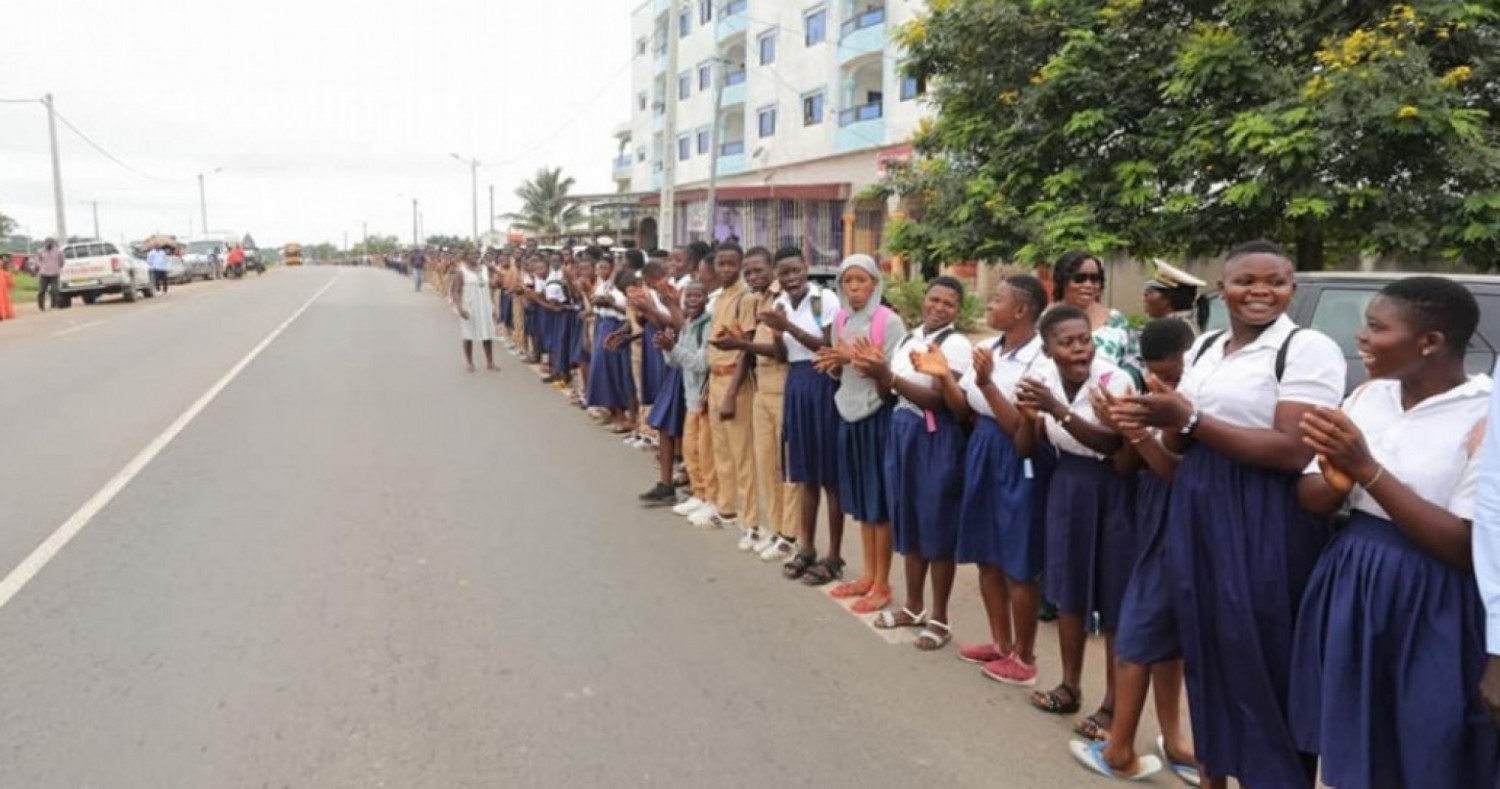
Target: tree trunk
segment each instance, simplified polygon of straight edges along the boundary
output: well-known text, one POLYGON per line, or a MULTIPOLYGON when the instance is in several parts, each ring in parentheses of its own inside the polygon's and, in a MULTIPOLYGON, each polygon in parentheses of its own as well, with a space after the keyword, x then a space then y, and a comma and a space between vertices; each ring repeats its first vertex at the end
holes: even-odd
POLYGON ((1312 272, 1324 270, 1324 236, 1316 218, 1305 217, 1298 220, 1296 226, 1296 239, 1295 260, 1297 270, 1312 272))

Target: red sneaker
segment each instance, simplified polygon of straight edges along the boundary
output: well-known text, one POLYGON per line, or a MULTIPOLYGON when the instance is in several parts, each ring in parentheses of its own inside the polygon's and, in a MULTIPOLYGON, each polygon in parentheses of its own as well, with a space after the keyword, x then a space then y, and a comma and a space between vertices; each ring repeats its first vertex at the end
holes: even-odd
POLYGON ((959 659, 965 662, 982 665, 1001 660, 1005 657, 994 644, 986 643, 961 648, 958 652, 959 659))
POLYGON ((981 672, 987 677, 1005 684, 1024 687, 1031 687, 1036 684, 1038 672, 1037 667, 1033 664, 1026 664, 1017 655, 1013 655, 985 664, 981 672))

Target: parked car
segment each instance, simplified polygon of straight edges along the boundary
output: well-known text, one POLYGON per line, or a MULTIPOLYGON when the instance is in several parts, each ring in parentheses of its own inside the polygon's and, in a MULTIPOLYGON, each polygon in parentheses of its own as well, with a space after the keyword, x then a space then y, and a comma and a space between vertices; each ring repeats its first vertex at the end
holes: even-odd
POLYGON ((121 294, 127 302, 134 302, 140 294, 150 298, 157 294, 145 261, 127 252, 122 252, 112 242, 92 241, 69 244, 63 247, 64 264, 59 281, 60 293, 59 302, 62 307, 69 307, 74 296, 81 297, 86 304, 92 304, 102 295, 121 294))
MULTIPOLYGON (((1363 326, 1366 305, 1380 289, 1390 282, 1414 274, 1398 273, 1317 272, 1297 274, 1297 289, 1287 313, 1298 325, 1321 331, 1333 339, 1343 351, 1348 364, 1346 390, 1350 391, 1366 379, 1365 369, 1359 359, 1355 334, 1363 326)), ((1466 354, 1466 369, 1471 373, 1491 373, 1495 368, 1500 341, 1500 276, 1443 274, 1465 285, 1475 295, 1480 307, 1480 324, 1466 354)), ((1228 328, 1228 313, 1217 293, 1210 297, 1206 332, 1228 328)))
POLYGON ((215 239, 194 240, 187 244, 183 256, 190 278, 195 279, 218 279, 222 272, 222 267, 229 247, 225 242, 215 239))

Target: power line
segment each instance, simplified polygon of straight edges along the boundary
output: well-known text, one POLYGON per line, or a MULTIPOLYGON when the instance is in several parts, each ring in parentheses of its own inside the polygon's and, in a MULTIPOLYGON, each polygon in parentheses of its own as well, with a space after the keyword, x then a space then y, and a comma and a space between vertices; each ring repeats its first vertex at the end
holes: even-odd
POLYGON ((543 137, 541 141, 518 154, 512 155, 504 161, 491 165, 484 165, 484 167, 497 167, 515 163, 535 152, 555 142, 557 136, 570 127, 592 107, 594 103, 609 90, 626 70, 630 68, 634 60, 633 56, 625 61, 607 81, 603 83, 599 90, 582 103, 577 111, 553 131, 543 137))
POLYGON ((97 143, 59 112, 53 111, 59 121, 102 156, 124 169, 138 176, 159 183, 180 182, 186 179, 171 179, 161 178, 144 172, 132 166, 110 153, 97 143))

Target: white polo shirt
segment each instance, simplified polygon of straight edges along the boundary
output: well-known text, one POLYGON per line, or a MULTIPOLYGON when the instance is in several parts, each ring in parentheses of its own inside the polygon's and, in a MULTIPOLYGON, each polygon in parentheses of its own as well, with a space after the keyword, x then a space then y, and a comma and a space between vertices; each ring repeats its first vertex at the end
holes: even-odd
MULTIPOLYGON (((1067 396, 1059 369, 1050 358, 1036 365, 1034 377, 1046 385, 1060 402, 1067 404, 1073 419, 1098 424, 1090 399, 1090 392, 1097 388, 1107 391, 1117 397, 1134 393, 1133 382, 1129 374, 1119 367, 1096 355, 1090 369, 1088 379, 1071 399, 1067 396)), ((1066 428, 1049 414, 1041 414, 1041 419, 1049 441, 1060 450, 1076 455, 1102 460, 1106 456, 1091 449, 1071 435, 1066 428)))
POLYGON ((607 280, 596 283, 592 296, 597 297, 607 297, 614 306, 610 307, 595 306, 595 315, 600 318, 612 318, 624 320, 627 301, 623 293, 614 287, 613 283, 607 280))
POLYGON ((1178 390, 1202 412, 1240 427, 1268 429, 1273 427, 1277 404, 1284 401, 1331 407, 1342 401, 1346 375, 1346 361, 1336 342, 1320 332, 1303 328, 1291 341, 1281 382, 1276 381, 1275 361, 1281 346, 1297 325, 1283 314, 1252 342, 1226 357, 1223 351, 1231 332, 1200 337, 1186 357, 1191 366, 1184 374, 1178 390), (1210 338, 1212 343, 1199 357, 1199 351, 1210 338))
MULTIPOLYGON (((773 301, 772 309, 779 309, 786 315, 789 322, 807 333, 822 336, 825 328, 833 325, 841 308, 837 296, 833 291, 821 287, 815 283, 809 283, 805 294, 800 304, 794 305, 789 295, 784 292, 773 301), (813 306, 816 297, 819 309, 815 313, 813 306)), ((811 361, 817 355, 800 342, 789 331, 782 335, 789 363, 811 361)))
POLYGON ((566 290, 561 272, 553 272, 546 280, 544 284, 543 291, 544 298, 550 302, 560 304, 567 302, 566 290))
MULTIPOLYGON (((1486 641, 1488 654, 1500 656, 1500 392, 1492 387, 1486 432, 1480 452, 1480 469, 1477 481, 1477 494, 1472 532, 1474 570, 1480 594, 1486 613, 1486 641)), ((1500 365, 1496 366, 1495 376, 1500 377, 1500 365)))
MULTIPOLYGON (((938 381, 932 376, 917 372, 911 358, 912 351, 925 351, 930 343, 929 336, 934 337, 948 331, 939 348, 947 360, 951 372, 961 376, 972 368, 972 345, 969 340, 950 325, 929 334, 920 326, 909 333, 897 347, 889 363, 893 375, 915 385, 937 389, 938 381)), ((898 396, 896 408, 919 414, 924 413, 922 409, 903 396, 898 396)))
MULTIPOLYGON (((1364 435, 1373 459, 1385 468, 1385 473, 1398 479, 1419 496, 1465 520, 1474 519, 1480 467, 1479 443, 1483 438, 1493 381, 1486 375, 1475 375, 1462 385, 1422 401, 1407 410, 1402 407, 1400 382, 1389 379, 1374 380, 1360 386, 1345 400, 1342 409, 1364 435)), ((1349 498, 1351 508, 1388 520, 1389 515, 1363 487, 1356 486, 1349 498)), ((1320 474, 1316 458, 1306 468, 1305 474, 1320 474)))
MULTIPOLYGON (((1050 361, 1042 354, 1042 340, 1039 333, 1013 351, 1006 351, 1002 346, 1004 336, 999 337, 978 346, 989 352, 994 359, 994 365, 990 378, 999 393, 1014 403, 1017 386, 1022 378, 1032 374, 1034 369, 1050 361)), ((959 382, 965 393, 970 407, 978 413, 993 418, 994 414, 979 385, 975 369, 971 367, 963 375, 959 382)))

